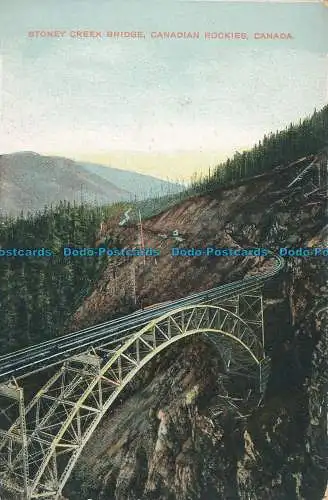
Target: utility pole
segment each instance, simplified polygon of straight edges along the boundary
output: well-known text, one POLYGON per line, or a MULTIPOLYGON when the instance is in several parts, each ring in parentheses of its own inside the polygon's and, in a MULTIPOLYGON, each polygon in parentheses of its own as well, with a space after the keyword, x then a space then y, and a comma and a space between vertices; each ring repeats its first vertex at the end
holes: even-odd
POLYGON ((137 303, 136 284, 136 277, 135 266, 136 265, 132 264, 131 269, 131 273, 132 289, 133 299, 135 306, 137 303))
MULTIPOLYGON (((143 233, 142 222, 140 208, 139 210, 139 216, 140 234, 140 241, 141 247, 145 252, 144 240, 143 233)), ((143 257, 144 265, 146 264, 145 253, 143 257)))

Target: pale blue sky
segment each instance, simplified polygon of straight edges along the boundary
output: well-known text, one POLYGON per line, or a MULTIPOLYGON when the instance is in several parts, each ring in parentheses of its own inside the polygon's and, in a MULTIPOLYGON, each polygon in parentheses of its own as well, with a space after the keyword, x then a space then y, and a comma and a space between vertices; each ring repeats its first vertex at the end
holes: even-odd
POLYGON ((328 9, 319 4, 181 2, 50 0, 11 0, 7 5, 2 4, 0 21, 2 70, 0 153, 29 150, 45 153, 97 155, 112 150, 155 152, 183 151, 229 151, 252 144, 266 132, 283 127, 291 121, 295 121, 327 103, 328 43, 328 9), (31 30, 56 30, 67 30, 125 31, 138 30, 146 32, 146 38, 141 40, 72 39, 68 36, 61 39, 29 38, 26 33, 31 30), (201 40, 157 40, 150 37, 152 31, 201 31, 201 40), (249 32, 249 39, 228 41, 204 40, 202 34, 206 31, 249 32), (252 40, 253 32, 292 32, 293 40, 252 40))

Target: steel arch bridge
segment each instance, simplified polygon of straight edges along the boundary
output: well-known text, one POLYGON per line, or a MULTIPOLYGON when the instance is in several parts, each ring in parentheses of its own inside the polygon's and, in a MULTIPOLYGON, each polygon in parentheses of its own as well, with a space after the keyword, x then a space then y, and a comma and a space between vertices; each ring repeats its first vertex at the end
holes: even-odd
MULTIPOLYGON (((246 381, 248 397, 252 394, 252 404, 256 404, 263 393, 268 376, 269 359, 265 357, 264 344, 262 283, 253 275, 246 287, 240 287, 225 297, 216 298, 208 295, 195 305, 182 305, 175 307, 149 321, 142 327, 132 327, 114 342, 108 339, 84 349, 61 362, 56 372, 25 406, 24 391, 17 378, 11 377, 0 385, 0 393, 3 422, 7 419, 7 426, 1 423, 0 438, 0 488, 17 498, 28 500, 37 498, 59 499, 72 470, 83 449, 102 418, 126 386, 151 359, 175 342, 200 334, 215 346, 222 362, 222 370, 227 381, 237 378, 246 381)), ((230 393, 230 384, 226 391, 233 401, 235 394, 230 393)))

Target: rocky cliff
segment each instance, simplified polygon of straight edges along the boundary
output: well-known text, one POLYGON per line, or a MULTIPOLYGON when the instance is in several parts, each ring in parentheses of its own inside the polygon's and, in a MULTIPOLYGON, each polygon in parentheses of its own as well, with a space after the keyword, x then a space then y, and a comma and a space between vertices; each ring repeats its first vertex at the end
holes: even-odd
MULTIPOLYGON (((272 361, 270 377, 264 400, 249 416, 242 417, 232 410, 223 411, 217 404, 220 393, 220 364, 214 348, 200 337, 176 344, 147 367, 122 395, 112 412, 105 418, 87 445, 66 489, 65 496, 71 500, 89 498, 95 500, 264 500, 322 500, 326 486, 328 474, 327 415, 327 288, 326 257, 304 258, 289 257, 283 274, 266 284, 264 291, 265 305, 264 311, 266 350, 272 361)), ((149 304, 185 295, 192 291, 205 289, 218 283, 232 281, 250 273, 261 272, 261 263, 258 259, 240 258, 173 258, 165 250, 176 244, 170 235, 176 229, 183 239, 183 247, 226 246, 260 246, 275 249, 279 247, 327 246, 325 192, 318 190, 313 193, 313 179, 307 177, 290 188, 286 187, 296 175, 292 167, 276 171, 230 189, 221 189, 207 197, 191 199, 145 223, 146 247, 161 247, 162 253, 158 260, 144 266, 135 259, 137 295, 149 304)), ((125 300, 131 292, 125 281, 131 266, 131 262, 123 264, 115 277, 110 266, 91 296, 77 312, 70 326, 76 328, 108 319, 110 310, 127 307, 125 300)), ((109 222, 102 236, 118 236, 125 246, 137 243, 137 228, 133 227, 117 230, 115 222, 109 222)))

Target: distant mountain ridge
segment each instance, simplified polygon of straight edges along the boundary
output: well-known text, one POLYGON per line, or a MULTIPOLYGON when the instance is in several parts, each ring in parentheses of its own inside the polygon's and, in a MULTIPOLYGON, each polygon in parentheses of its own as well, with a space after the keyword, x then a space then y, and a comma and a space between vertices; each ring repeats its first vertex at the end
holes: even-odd
POLYGON ((182 187, 179 183, 175 183, 156 178, 152 176, 131 171, 91 163, 77 162, 87 171, 96 174, 129 192, 141 197, 152 196, 163 194, 167 194, 167 192, 178 192, 182 187))
POLYGON ((45 207, 65 200, 78 203, 82 201, 92 203, 102 204, 144 197, 148 194, 154 196, 162 193, 175 192, 182 188, 179 184, 175 184, 131 171, 125 171, 114 168, 96 164, 79 162, 60 156, 45 156, 31 151, 25 151, 16 153, 0 155, 0 214, 8 213, 14 215, 24 212, 41 210, 45 207))

